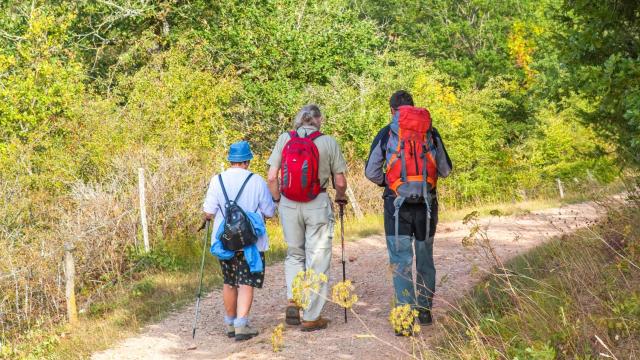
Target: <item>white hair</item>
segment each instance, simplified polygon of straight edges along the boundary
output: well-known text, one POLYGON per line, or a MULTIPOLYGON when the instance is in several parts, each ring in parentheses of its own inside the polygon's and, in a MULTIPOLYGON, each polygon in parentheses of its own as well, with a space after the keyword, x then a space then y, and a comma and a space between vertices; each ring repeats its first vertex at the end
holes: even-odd
POLYGON ((318 106, 314 104, 308 104, 303 107, 296 115, 294 121, 294 128, 297 129, 304 125, 310 125, 320 129, 322 118, 322 114, 318 106))

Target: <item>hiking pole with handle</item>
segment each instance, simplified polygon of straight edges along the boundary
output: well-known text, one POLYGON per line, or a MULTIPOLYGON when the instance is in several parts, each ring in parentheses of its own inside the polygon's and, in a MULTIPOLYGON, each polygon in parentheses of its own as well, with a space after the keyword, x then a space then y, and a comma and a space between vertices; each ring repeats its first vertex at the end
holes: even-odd
POLYGON ((199 286, 197 294, 194 321, 192 333, 192 339, 195 339, 198 317, 199 319, 199 308, 201 297, 202 291, 203 277, 204 265, 205 261, 206 249, 207 240, 209 232, 210 220, 205 220, 202 225, 198 231, 205 227, 205 233, 203 243, 202 257, 200 269, 200 273, 199 286))
MULTIPOLYGON (((346 280, 346 266, 344 254, 345 254, 344 237, 344 206, 347 201, 339 201, 339 212, 341 227, 341 250, 342 254, 341 258, 343 274, 343 282, 347 281, 346 280)), ((346 324, 347 322, 347 309, 345 306, 344 311, 344 318, 346 324)))

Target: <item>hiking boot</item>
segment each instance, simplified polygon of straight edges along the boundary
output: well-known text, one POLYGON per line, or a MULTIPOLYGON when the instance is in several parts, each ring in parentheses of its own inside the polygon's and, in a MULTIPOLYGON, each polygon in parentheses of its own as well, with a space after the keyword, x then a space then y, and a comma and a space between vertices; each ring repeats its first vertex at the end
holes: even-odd
POLYGON ((300 313, 299 308, 295 302, 291 301, 289 301, 289 303, 286 308, 285 313, 285 320, 286 324, 291 325, 300 325, 301 321, 300 320, 300 313))
POLYGON ((416 319, 414 318, 412 323, 410 327, 401 331, 398 331, 394 329, 395 336, 402 337, 400 336, 405 336, 407 337, 416 335, 416 333, 414 330, 414 326, 416 319))
POLYGON ((259 331, 258 330, 251 327, 247 324, 247 325, 240 327, 236 327, 234 328, 235 334, 235 341, 242 341, 250 339, 258 335, 259 331))
POLYGON ((422 308, 418 310, 418 319, 421 325, 431 325, 433 321, 432 320, 432 315, 430 309, 422 308))
POLYGON ((316 320, 312 321, 302 321, 302 327, 301 331, 307 332, 319 330, 327 328, 329 321, 319 316, 316 320))
POLYGON ((403 331, 405 332, 399 332, 394 330, 395 336, 401 337, 404 336, 408 337, 416 335, 415 334, 415 332, 408 330, 403 331))
POLYGON ((231 324, 226 324, 226 328, 225 332, 228 337, 230 338, 235 337, 235 327, 231 324))

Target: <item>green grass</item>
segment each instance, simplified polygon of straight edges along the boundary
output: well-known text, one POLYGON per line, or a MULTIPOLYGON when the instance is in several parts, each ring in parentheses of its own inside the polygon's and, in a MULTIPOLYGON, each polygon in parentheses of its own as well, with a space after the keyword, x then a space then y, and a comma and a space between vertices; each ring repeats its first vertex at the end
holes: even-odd
POLYGON ((439 221, 447 222, 461 220, 471 211, 477 211, 479 216, 483 217, 490 216, 494 210, 499 210, 503 216, 519 215, 542 209, 558 207, 568 202, 557 199, 537 199, 535 200, 530 200, 517 203, 492 203, 478 204, 477 206, 459 209, 445 209, 439 213, 439 221))
POLYGON ((510 261, 504 271, 496 267, 493 274, 476 286, 470 294, 458 302, 458 308, 447 315, 440 323, 444 331, 435 350, 423 348, 424 354, 434 358, 461 359, 543 359, 569 358, 588 359, 597 358, 600 353, 623 359, 640 357, 640 271, 636 266, 640 264, 640 209, 635 207, 611 211, 607 219, 598 225, 552 241, 510 261))

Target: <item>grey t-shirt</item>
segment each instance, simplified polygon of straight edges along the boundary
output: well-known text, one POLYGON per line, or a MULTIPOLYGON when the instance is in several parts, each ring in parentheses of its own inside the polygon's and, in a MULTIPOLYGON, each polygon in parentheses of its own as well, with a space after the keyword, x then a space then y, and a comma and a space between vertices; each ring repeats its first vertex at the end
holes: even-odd
MULTIPOLYGON (((331 180, 331 174, 335 175, 347 172, 347 165, 338 143, 332 136, 324 135, 314 141, 318 149, 319 155, 319 166, 318 173, 321 187, 326 188, 331 180)), ((280 168, 282 159, 282 151, 287 142, 291 139, 289 133, 282 133, 278 139, 267 162, 272 167, 280 168)), ((303 137, 317 130, 314 126, 300 126, 297 131, 300 136, 303 137)))

